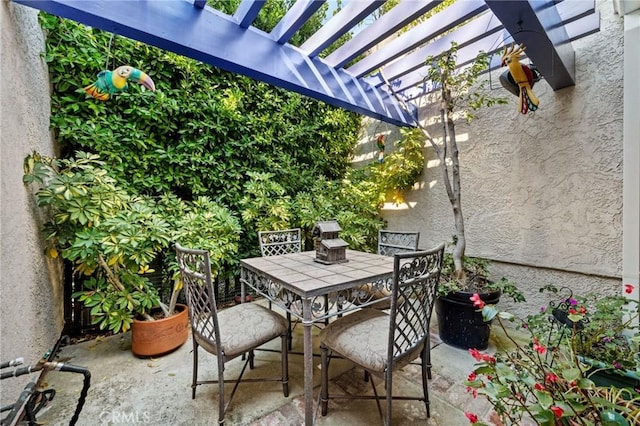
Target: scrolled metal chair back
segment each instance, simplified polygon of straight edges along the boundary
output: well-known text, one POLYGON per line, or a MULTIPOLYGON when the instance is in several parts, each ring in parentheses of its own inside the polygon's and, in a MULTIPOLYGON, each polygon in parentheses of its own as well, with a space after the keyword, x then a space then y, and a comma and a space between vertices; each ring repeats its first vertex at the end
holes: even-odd
POLYGON ((395 254, 394 259, 394 275, 393 289, 391 301, 389 343, 389 366, 422 344, 428 336, 430 319, 437 295, 437 291, 444 254, 444 243, 433 249, 408 253, 395 254))
POLYGON ((215 345, 219 340, 220 333, 217 318, 216 300, 212 280, 210 260, 208 251, 202 250, 185 248, 176 243, 175 247, 177 259, 183 282, 185 296, 189 309, 190 322, 194 336, 199 342, 215 345))
POLYGON ((301 230, 297 227, 296 229, 292 229, 273 231, 259 231, 258 235, 261 253, 262 256, 270 256, 288 254, 301 252, 301 230))
POLYGON ((378 254, 390 256, 400 253, 415 252, 418 248, 420 233, 411 231, 407 232, 384 230, 379 230, 378 243, 378 254))

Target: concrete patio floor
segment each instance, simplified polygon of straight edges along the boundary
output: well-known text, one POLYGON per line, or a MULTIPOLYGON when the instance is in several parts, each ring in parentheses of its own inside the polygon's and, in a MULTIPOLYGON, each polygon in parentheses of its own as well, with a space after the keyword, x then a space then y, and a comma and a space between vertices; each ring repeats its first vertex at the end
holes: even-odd
MULTIPOLYGON (((130 350, 130 332, 120 335, 96 339, 65 347, 61 353, 61 360, 90 368, 92 376, 91 385, 78 425, 212 425, 217 424, 217 385, 200 385, 197 390, 196 399, 191 399, 192 351, 191 337, 180 349, 162 357, 144 359, 135 357, 130 350)), ((423 425, 456 426, 470 424, 463 412, 472 412, 489 424, 495 424, 491 418, 491 407, 484 398, 473 399, 463 384, 475 361, 467 352, 441 343, 437 334, 435 312, 432 321, 432 378, 429 382, 431 417, 427 418, 423 403, 416 401, 393 401, 393 425, 423 425)), ((226 425, 302 425, 304 420, 303 375, 302 356, 293 354, 289 357, 290 393, 288 398, 283 397, 281 384, 274 382, 240 384, 226 418, 226 425)), ((73 413, 82 385, 81 375, 65 373, 50 373, 48 382, 57 392, 55 398, 39 418, 47 425, 67 425, 73 413)), ((316 412, 316 424, 326 426, 363 425, 377 425, 382 423, 374 400, 331 400, 326 418, 316 412)), ((330 368, 332 390, 353 393, 364 391, 372 394, 371 385, 363 381, 363 371, 344 360, 333 359, 330 368)), ((419 395, 421 391, 419 365, 409 365, 394 375, 394 393, 419 395)), ((279 353, 256 351, 256 369, 246 372, 245 376, 278 375, 280 370, 279 353)), ((215 357, 200 350, 200 378, 214 379, 217 375, 215 357)), ((294 351, 302 351, 302 326, 294 328, 294 351)), ((243 361, 236 359, 227 364, 227 374, 231 377, 240 370, 243 361)), ((314 397, 319 395, 320 373, 316 370, 314 397)), ((267 345, 273 349, 279 348, 279 339, 267 345)), ((488 351, 496 350, 493 337, 488 351)), ((377 378, 378 392, 383 386, 377 378)), ((319 369, 319 357, 313 362, 319 369)), ((227 399, 232 388, 228 384, 227 399)), ((314 339, 317 354, 318 342, 314 339)))

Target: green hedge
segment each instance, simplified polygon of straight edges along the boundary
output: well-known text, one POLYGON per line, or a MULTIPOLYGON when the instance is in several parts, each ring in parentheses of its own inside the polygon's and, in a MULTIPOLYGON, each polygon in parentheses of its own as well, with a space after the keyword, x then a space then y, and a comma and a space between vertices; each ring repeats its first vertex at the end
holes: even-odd
MULTIPOLYGON (((356 145, 361 116, 291 92, 141 43, 46 14, 40 13, 40 21, 47 34, 45 59, 48 65, 52 87, 52 127, 64 158, 71 158, 77 150, 95 153, 107 164, 106 169, 128 193, 159 197, 169 193, 189 202, 205 195, 244 219, 239 257, 258 254, 255 232, 258 227, 288 225, 308 229, 315 219, 342 218, 346 238, 354 248, 374 249, 377 230, 383 223, 377 211, 386 194, 409 188, 422 170, 421 144, 410 143, 380 164, 372 164, 363 171, 352 174, 351 157, 356 145), (88 97, 83 88, 95 81, 98 72, 129 64, 147 73, 155 82, 156 92, 148 91, 131 83, 128 90, 104 102, 88 97), (255 185, 270 185, 265 179, 279 189, 262 197, 255 185), (254 219, 251 214, 272 216, 254 219), (262 202, 270 205, 269 209, 259 206, 262 202)), ((266 31, 273 27, 285 11, 280 1, 268 1, 255 24, 266 31)), ((300 44, 321 25, 323 9, 292 38, 292 44, 300 44)), ((227 13, 232 13, 238 1, 210 2, 228 8, 227 13)))

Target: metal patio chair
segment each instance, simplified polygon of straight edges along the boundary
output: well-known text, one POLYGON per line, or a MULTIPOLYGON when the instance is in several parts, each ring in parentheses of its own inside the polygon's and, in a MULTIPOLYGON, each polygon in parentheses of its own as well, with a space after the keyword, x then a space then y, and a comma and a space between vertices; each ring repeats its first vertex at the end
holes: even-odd
POLYGON ((378 254, 388 256, 392 256, 399 253, 403 253, 417 251, 418 248, 420 232, 410 231, 379 230, 378 239, 378 254))
MULTIPOLYGON (((378 235, 378 254, 386 256, 392 256, 399 253, 416 252, 418 248, 420 232, 414 231, 403 231, 379 230, 378 235)), ((386 298, 389 296, 389 292, 385 290, 374 290, 369 283, 360 289, 366 294, 371 296, 364 298, 374 300, 382 298, 386 298)), ((390 305, 390 301, 386 299, 372 306, 378 309, 389 309, 390 305)))
POLYGON ((430 353, 429 324, 437 293, 445 246, 442 244, 431 250, 398 254, 394 255, 394 271, 390 312, 374 309, 364 309, 345 316, 328 325, 320 334, 321 362, 321 411, 323 416, 327 414, 328 403, 329 399, 375 399, 381 417, 386 425, 391 425, 392 399, 416 400, 425 401, 427 417, 430 417, 428 386, 428 372, 430 368, 430 353), (383 377, 386 394, 379 396, 373 380, 371 380, 374 395, 329 395, 328 387, 329 352, 337 354, 361 367, 369 374, 383 377), (423 396, 393 396, 392 390, 393 371, 405 366, 418 357, 421 357, 423 396), (380 403, 382 399, 386 400, 386 416, 384 416, 380 403))
POLYGON ((301 252, 301 230, 298 228, 292 229, 273 231, 259 231, 258 236, 261 253, 262 256, 270 256, 301 252))
MULTIPOLYGON (((300 228, 270 231, 259 231, 258 236, 261 256, 273 256, 301 252, 301 232, 300 228)), ((292 349, 292 338, 293 329, 291 317, 291 312, 286 313, 288 324, 288 349, 292 349)), ((269 300, 269 307, 271 310, 272 304, 269 300)))
POLYGON ((193 341, 193 365, 192 398, 195 399, 197 385, 217 383, 219 388, 219 410, 218 423, 223 426, 225 414, 229 407, 240 382, 278 381, 282 383, 284 396, 288 397, 288 347, 287 343, 288 325, 284 317, 256 303, 243 303, 218 311, 213 287, 210 260, 208 251, 185 248, 176 243, 175 247, 188 307, 193 341), (281 350, 282 372, 281 377, 257 378, 241 379, 247 367, 254 368, 254 349, 278 337, 281 337, 281 350), (201 347, 217 357, 218 380, 198 381, 198 350, 201 347), (244 354, 248 355, 238 378, 234 380, 224 380, 225 363, 244 354), (224 383, 235 383, 227 404, 225 405, 224 383))

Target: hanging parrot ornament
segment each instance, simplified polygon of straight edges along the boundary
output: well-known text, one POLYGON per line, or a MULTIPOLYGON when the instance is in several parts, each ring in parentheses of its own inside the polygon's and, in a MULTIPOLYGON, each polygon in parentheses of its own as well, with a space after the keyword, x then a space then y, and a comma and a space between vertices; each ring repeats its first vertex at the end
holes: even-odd
POLYGON ((379 134, 378 136, 377 134, 377 142, 376 140, 378 151, 378 162, 382 163, 384 158, 385 143, 383 134, 379 134))
POLYGON ((102 71, 98 74, 97 79, 94 83, 84 88, 85 92, 89 95, 97 99, 104 101, 108 100, 113 95, 125 91, 128 87, 128 81, 140 84, 152 91, 155 91, 155 85, 152 79, 145 73, 131 66, 125 65, 119 67, 112 71, 108 70, 102 71))
POLYGON ((519 98, 519 111, 523 114, 538 110, 539 100, 533 92, 532 89, 535 83, 540 80, 541 76, 539 71, 519 62, 518 56, 523 53, 525 49, 523 43, 516 47, 512 43, 511 46, 506 46, 502 56, 502 66, 507 66, 508 70, 503 73, 500 77, 500 81, 503 87, 504 87, 519 98))

